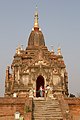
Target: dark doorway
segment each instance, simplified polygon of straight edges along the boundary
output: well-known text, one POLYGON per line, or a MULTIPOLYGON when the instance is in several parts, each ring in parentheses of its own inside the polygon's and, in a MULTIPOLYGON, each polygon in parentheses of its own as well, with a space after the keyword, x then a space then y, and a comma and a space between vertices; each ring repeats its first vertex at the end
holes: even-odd
MULTIPOLYGON (((37 79, 36 82, 36 97, 40 97, 40 92, 39 91, 41 85, 44 90, 44 80, 43 76, 40 75, 37 79)), ((44 94, 43 95, 44 97, 44 94)))

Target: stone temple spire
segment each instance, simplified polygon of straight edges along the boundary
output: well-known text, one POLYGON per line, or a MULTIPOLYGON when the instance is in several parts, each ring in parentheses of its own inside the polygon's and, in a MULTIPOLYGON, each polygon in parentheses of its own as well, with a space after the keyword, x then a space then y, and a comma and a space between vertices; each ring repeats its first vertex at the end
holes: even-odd
POLYGON ((43 34, 39 26, 38 21, 38 14, 37 5, 36 8, 34 16, 34 25, 30 34, 28 41, 28 48, 32 49, 30 48, 33 47, 31 48, 36 47, 45 46, 45 42, 43 34))
POLYGON ((36 9, 34 17, 34 29, 37 28, 39 29, 38 18, 38 10, 36 5, 36 9))

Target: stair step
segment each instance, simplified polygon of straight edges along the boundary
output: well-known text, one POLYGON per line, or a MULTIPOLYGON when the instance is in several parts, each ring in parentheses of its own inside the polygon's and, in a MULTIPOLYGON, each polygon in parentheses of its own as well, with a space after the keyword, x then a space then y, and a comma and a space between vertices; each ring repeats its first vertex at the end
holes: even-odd
POLYGON ((39 99, 37 100, 33 100, 33 119, 31 120, 59 120, 63 119, 61 110, 60 105, 58 100, 54 100, 50 99, 48 100, 40 99, 42 100, 39 99))
POLYGON ((63 120, 63 119, 62 115, 61 117, 56 116, 58 117, 54 116, 54 117, 53 116, 47 117, 43 116, 39 116, 32 119, 33 120, 34 119, 35 120, 39 118, 43 118, 41 120, 43 120, 44 117, 45 119, 48 118, 46 119, 50 120, 50 118, 54 118, 53 119, 54 120, 55 120, 56 117, 57 120, 60 119, 58 120, 63 120))

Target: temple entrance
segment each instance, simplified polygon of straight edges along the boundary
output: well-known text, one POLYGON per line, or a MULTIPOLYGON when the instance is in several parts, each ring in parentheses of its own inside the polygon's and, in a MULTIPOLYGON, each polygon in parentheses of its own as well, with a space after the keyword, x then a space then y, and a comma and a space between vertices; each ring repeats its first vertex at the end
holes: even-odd
MULTIPOLYGON (((42 86, 43 91, 44 89, 44 80, 43 76, 40 75, 37 79, 36 82, 36 97, 41 97, 40 94, 40 87, 42 86)), ((43 92, 43 98, 44 96, 44 90, 43 92)))

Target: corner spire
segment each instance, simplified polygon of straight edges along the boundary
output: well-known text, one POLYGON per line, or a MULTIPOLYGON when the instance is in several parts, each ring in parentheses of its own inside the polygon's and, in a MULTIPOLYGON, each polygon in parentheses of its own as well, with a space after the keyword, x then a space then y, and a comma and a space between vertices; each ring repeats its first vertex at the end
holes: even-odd
POLYGON ((38 9, 36 4, 36 9, 34 17, 34 28, 38 28, 39 30, 38 18, 39 20, 38 15, 38 9))
POLYGON ((58 55, 62 55, 61 52, 61 48, 59 47, 57 51, 58 53, 58 55))

